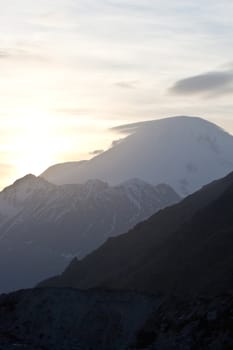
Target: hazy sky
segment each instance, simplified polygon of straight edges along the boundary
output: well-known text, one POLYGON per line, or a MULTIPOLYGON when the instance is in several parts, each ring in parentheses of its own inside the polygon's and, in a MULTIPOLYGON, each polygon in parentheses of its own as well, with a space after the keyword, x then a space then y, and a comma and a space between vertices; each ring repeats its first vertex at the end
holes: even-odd
POLYGON ((69 160, 76 160, 88 157, 90 152, 108 147, 115 135, 104 131, 112 126, 142 120, 154 119, 174 115, 195 115, 202 116, 219 124, 229 131, 233 132, 232 102, 233 94, 233 0, 214 1, 202 0, 68 0, 0 0, 0 69, 1 73, 0 86, 0 131, 1 137, 0 152, 1 186, 28 172, 38 174, 53 163, 69 160))

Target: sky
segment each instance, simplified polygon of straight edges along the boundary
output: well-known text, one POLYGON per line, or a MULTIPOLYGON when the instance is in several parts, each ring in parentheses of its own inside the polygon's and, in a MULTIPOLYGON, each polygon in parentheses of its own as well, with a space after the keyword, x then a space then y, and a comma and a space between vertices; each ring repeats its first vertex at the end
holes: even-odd
POLYGON ((58 162, 86 159, 109 147, 114 139, 119 137, 110 128, 119 125, 177 115, 187 115, 200 116, 220 125, 233 134, 232 98, 233 94, 233 0, 212 1, 206 0, 162 0, 19 0, 0 0, 1 9, 0 16, 0 140, 0 168, 1 172, 0 187, 4 187, 17 178, 29 173, 39 174, 49 166, 58 162))

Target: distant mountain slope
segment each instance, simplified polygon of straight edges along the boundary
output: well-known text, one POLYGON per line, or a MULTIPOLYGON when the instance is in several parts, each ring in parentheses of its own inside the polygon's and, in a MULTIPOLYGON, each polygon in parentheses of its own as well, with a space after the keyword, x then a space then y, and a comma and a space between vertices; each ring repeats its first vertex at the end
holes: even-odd
POLYGON ((88 161, 81 163, 79 162, 71 164, 67 167, 66 163, 51 167, 42 174, 42 177, 53 183, 59 184, 70 183, 81 183, 93 178, 97 178, 112 184, 118 184, 128 179, 136 177, 153 184, 164 183, 168 184, 183 196, 192 193, 204 185, 233 171, 233 136, 227 133, 223 130, 212 123, 200 118, 194 117, 175 117, 118 127, 118 131, 132 134, 119 142, 115 143, 114 147, 88 161))
POLYGON ((97 180, 91 180, 84 184, 78 185, 68 185, 58 186, 49 183, 45 180, 31 175, 27 175, 4 190, 0 194, 0 215, 1 219, 0 226, 0 291, 4 291, 19 288, 31 287, 40 280, 60 272, 74 256, 81 258, 101 245, 108 237, 115 236, 131 228, 140 221, 144 220, 160 209, 179 201, 179 197, 168 185, 153 186, 138 179, 132 179, 115 187, 110 187, 107 183, 97 180))
POLYGON ((92 288, 129 289, 157 293, 156 292, 185 294, 200 293, 216 293, 227 292, 233 288, 233 194, 233 172, 226 177, 214 182, 175 205, 159 212, 146 221, 137 225, 134 229, 118 237, 110 239, 100 248, 79 262, 75 261, 65 270, 63 274, 44 282, 39 286, 53 286, 60 287, 65 286, 81 288, 92 288))

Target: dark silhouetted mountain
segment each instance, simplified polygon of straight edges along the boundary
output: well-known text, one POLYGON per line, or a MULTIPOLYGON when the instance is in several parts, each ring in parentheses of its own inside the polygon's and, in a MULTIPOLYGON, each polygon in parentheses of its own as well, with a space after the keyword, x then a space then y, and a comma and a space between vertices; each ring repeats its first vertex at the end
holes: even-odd
POLYGON ((149 296, 130 292, 80 291, 73 289, 33 289, 0 296, 0 350, 49 350, 53 349, 60 350, 78 349, 83 350, 134 350, 138 349, 151 350, 169 350, 173 349, 184 350, 203 350, 232 349, 233 343, 232 323, 233 305, 233 299, 231 294, 222 295, 214 298, 199 298, 188 300, 178 300, 174 298, 169 299, 149 296))
POLYGON ((0 194, 0 215, 1 219, 0 230, 0 291, 7 291, 15 289, 30 287, 42 279, 58 273, 76 256, 80 259, 101 245, 108 237, 120 234, 131 228, 137 223, 147 218, 160 209, 176 202, 181 198, 167 185, 153 186, 137 179, 133 179, 114 187, 110 187, 107 183, 97 180, 91 180, 84 184, 78 185, 66 185, 58 186, 49 183, 42 178, 28 175, 4 190, 0 194))
POLYGON ((233 286, 233 202, 233 172, 226 177, 214 182, 175 205, 160 211, 148 220, 139 224, 129 232, 118 237, 109 239, 103 246, 82 260, 72 264, 63 274, 44 282, 39 286, 74 287, 85 289, 92 288, 127 289, 153 293, 159 292, 186 295, 198 293, 219 293, 232 290, 233 286))
POLYGON ((119 142, 114 142, 113 147, 88 161, 69 164, 65 163, 53 166, 45 171, 41 176, 49 181, 56 184, 75 183, 82 183, 87 181, 88 179, 97 178, 114 186, 131 178, 137 177, 152 184, 167 183, 180 195, 185 196, 195 191, 214 180, 223 177, 233 170, 233 136, 229 134, 214 124, 200 118, 194 117, 174 117, 158 120, 127 125, 115 129, 124 136, 129 135, 119 142))

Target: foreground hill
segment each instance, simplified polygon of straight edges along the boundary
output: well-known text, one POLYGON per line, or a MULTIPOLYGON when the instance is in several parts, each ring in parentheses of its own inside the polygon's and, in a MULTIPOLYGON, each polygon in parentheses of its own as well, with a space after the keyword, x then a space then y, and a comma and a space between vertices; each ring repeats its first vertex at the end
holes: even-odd
POLYGON ((133 179, 114 187, 110 187, 107 183, 97 180, 93 180, 81 185, 68 185, 58 186, 49 183, 45 180, 29 174, 0 193, 0 214, 1 218, 0 227, 0 291, 7 291, 20 288, 31 287, 43 278, 59 273, 71 261, 74 256, 81 258, 101 245, 108 237, 115 236, 131 228, 137 223, 147 218, 160 209, 179 201, 179 196, 167 185, 154 186, 137 179, 133 179))
POLYGON ((226 177, 214 182, 175 205, 159 212, 143 223, 138 224, 134 229, 123 235, 110 239, 96 251, 80 261, 74 261, 61 275, 44 282, 39 286, 74 287, 85 289, 89 288, 128 289, 154 293, 176 294, 183 295, 204 293, 205 294, 215 294, 232 290, 233 286, 233 206, 233 172, 226 177))
POLYGON ((81 350, 134 350, 138 349, 151 350, 192 350, 196 349, 201 350, 232 349, 233 343, 232 323, 233 309, 233 301, 232 294, 227 294, 212 298, 199 298, 180 301, 176 298, 169 299, 127 292, 87 291, 83 292, 73 289, 33 289, 0 296, 0 350, 49 350, 53 349, 60 350, 70 350, 74 349, 81 350))
POLYGON ((175 117, 129 125, 117 128, 119 132, 131 134, 120 142, 116 142, 112 148, 88 161, 59 164, 47 169, 41 176, 54 184, 79 183, 85 182, 89 179, 96 178, 114 185, 118 184, 131 178, 137 177, 152 184, 167 183, 180 195, 185 196, 195 191, 210 182, 226 175, 233 170, 233 136, 227 133, 223 130, 212 123, 200 118, 192 117, 175 117))

